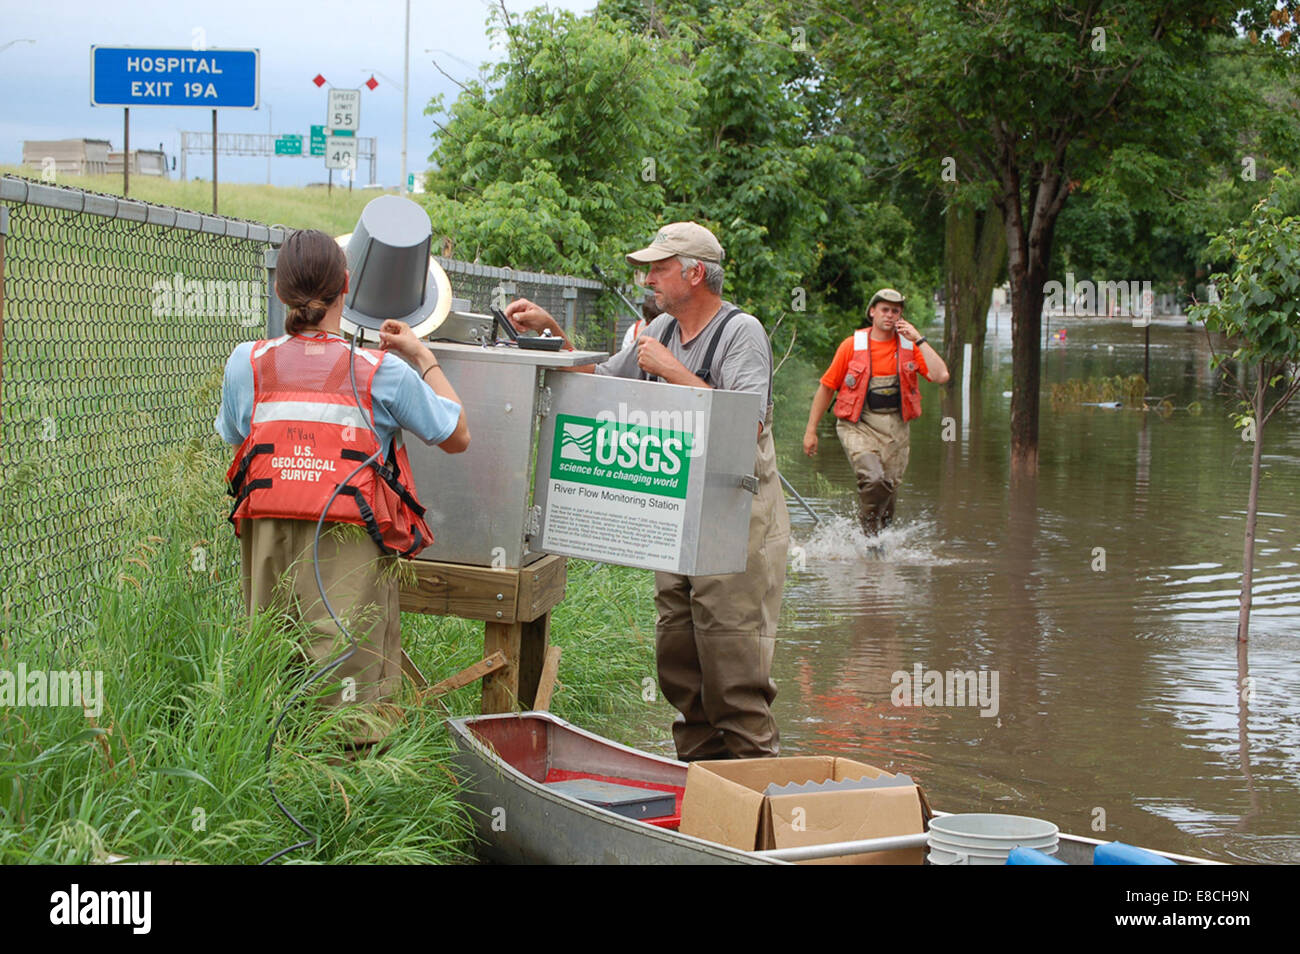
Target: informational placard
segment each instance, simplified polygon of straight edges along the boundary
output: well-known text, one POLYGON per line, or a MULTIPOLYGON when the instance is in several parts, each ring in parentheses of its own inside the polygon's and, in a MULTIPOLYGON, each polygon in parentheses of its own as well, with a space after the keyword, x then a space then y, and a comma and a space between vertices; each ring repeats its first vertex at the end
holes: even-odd
POLYGON ((356 137, 334 136, 328 136, 326 140, 325 155, 325 164, 328 169, 344 169, 355 170, 357 163, 357 141, 356 137))
POLYGON ((287 156, 298 156, 302 155, 303 149, 303 137, 298 135, 285 135, 278 137, 275 141, 275 154, 278 156, 282 155, 287 156))
POLYGON ((142 107, 183 107, 256 109, 259 105, 260 52, 256 50, 205 50, 91 46, 91 106, 142 107))
POLYGON ((622 421, 558 414, 556 421, 543 526, 542 550, 554 549, 594 560, 637 565, 652 569, 675 570, 679 563, 687 511, 687 496, 694 436, 688 431, 635 425, 622 421))
POLYGON ((359 129, 360 107, 360 90, 331 89, 328 94, 328 105, 326 125, 332 133, 347 132, 356 133, 359 129))
POLYGON ((324 157, 326 148, 326 138, 325 127, 322 125, 312 125, 310 128, 310 155, 324 157))

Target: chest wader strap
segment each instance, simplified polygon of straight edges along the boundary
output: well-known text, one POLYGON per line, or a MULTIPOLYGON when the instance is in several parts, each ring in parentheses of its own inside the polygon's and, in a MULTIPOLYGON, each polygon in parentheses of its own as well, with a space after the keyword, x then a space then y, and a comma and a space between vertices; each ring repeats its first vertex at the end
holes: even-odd
MULTIPOLYGON (((721 318, 706 350, 703 362, 699 369, 694 374, 712 388, 711 371, 712 362, 722 334, 728 322, 742 310, 734 307, 721 318)), ((667 347, 673 336, 677 332, 678 324, 677 319, 671 319, 666 328, 660 337, 660 343, 667 347)), ((650 376, 642 369, 639 376, 643 380, 650 380, 650 376)), ((652 380, 661 381, 656 375, 652 380)))

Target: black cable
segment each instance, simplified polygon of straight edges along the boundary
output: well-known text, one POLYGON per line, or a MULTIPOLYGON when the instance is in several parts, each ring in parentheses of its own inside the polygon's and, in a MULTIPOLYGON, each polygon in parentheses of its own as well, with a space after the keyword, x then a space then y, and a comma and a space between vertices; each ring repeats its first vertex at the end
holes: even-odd
MULTIPOLYGON (((350 484, 354 477, 367 467, 372 465, 382 452, 382 443, 373 454, 355 468, 332 492, 318 519, 313 541, 313 564, 316 584, 323 604, 340 631, 347 637, 350 647, 344 654, 326 664, 308 679, 293 695, 278 715, 266 748, 265 759, 268 787, 277 807, 285 817, 309 838, 284 848, 259 863, 264 866, 291 852, 317 843, 317 836, 299 821, 282 802, 276 793, 271 768, 271 758, 277 733, 288 712, 309 687, 351 657, 358 650, 355 639, 334 610, 327 597, 320 572, 319 543, 325 519, 334 501, 344 486, 350 484)), ((355 353, 357 336, 353 335, 349 349, 349 378, 359 416, 367 428, 374 432, 373 426, 368 422, 360 400, 355 378, 355 353)), ((376 443, 379 436, 375 433, 376 443)))

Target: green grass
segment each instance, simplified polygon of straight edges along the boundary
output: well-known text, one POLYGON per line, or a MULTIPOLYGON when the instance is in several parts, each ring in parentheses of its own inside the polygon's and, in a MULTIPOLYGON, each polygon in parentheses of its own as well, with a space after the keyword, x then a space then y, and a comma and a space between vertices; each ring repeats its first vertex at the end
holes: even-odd
MULTIPOLYGON (((365 204, 381 193, 377 190, 346 189, 336 186, 330 194, 324 187, 285 187, 219 182, 218 187, 218 211, 221 215, 299 229, 313 227, 337 236, 352 231, 365 204)), ((166 179, 137 175, 131 178, 129 198, 206 213, 212 213, 212 181, 166 179)), ((121 175, 79 176, 60 174, 53 184, 115 195, 122 195, 121 175)), ((0 166, 0 174, 20 175, 30 179, 39 179, 39 170, 18 166, 0 166)))
MULTIPOLYGON (((113 855, 210 863, 254 863, 299 839, 267 794, 263 754, 273 720, 302 677, 296 666, 299 635, 263 618, 251 622, 239 612, 237 550, 229 532, 207 542, 202 561, 195 560, 194 527, 211 525, 226 505, 219 491, 226 450, 213 442, 179 448, 159 465, 160 503, 121 525, 120 555, 102 573, 90 618, 73 627, 47 620, 35 629, 0 631, 0 670, 100 670, 104 675, 104 706, 97 719, 69 707, 0 707, 0 863, 90 863, 113 855)), ((338 724, 329 712, 299 704, 284 724, 271 766, 280 796, 321 841, 285 860, 322 863, 434 863, 471 859, 469 820, 456 801, 449 739, 436 706, 411 707, 384 753, 338 764, 338 724)), ((553 613, 552 640, 564 650, 553 712, 629 742, 667 736, 673 711, 664 703, 642 701, 643 679, 654 676, 652 575, 645 572, 574 562, 570 568, 567 597, 553 613)), ((429 680, 441 680, 482 657, 483 625, 457 619, 404 614, 403 642, 429 680)), ((457 715, 478 711, 478 683, 443 698, 457 715)), ((411 704, 411 686, 398 701, 411 704)))

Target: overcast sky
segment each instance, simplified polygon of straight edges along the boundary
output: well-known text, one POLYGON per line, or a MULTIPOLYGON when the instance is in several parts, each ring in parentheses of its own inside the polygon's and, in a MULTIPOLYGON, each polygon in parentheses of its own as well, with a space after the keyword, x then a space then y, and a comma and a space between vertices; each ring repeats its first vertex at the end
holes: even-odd
MULTIPOLYGON (((0 164, 19 164, 25 139, 97 138, 110 140, 115 150, 123 145, 123 109, 90 106, 90 46, 95 45, 193 49, 196 39, 205 40, 208 47, 261 50, 261 109, 219 111, 218 131, 309 134, 310 125, 323 123, 328 86, 362 89, 361 135, 378 137, 378 180, 395 186, 400 170, 404 15, 405 0, 368 0, 364 3, 335 0, 224 0, 220 2, 136 0, 45 0, 39 3, 0 2, 0 164), (373 93, 360 85, 374 72, 380 84, 373 93), (320 90, 311 81, 319 72, 329 83, 320 90)), ((433 96, 443 92, 451 102, 457 87, 434 69, 433 60, 458 80, 475 75, 481 63, 501 56, 490 45, 486 27, 489 5, 483 0, 411 0, 408 170, 426 168, 434 126, 423 110, 433 96)), ((179 153, 180 130, 211 131, 210 109, 138 108, 131 110, 132 148, 164 148, 170 157, 179 153)), ((282 186, 326 179, 322 158, 274 158, 271 181, 282 186)), ((219 176, 223 181, 266 182, 267 159, 219 157, 219 176)), ((190 156, 189 176, 210 176, 211 156, 190 156)), ((594 7, 595 0, 554 0, 548 5, 583 12, 594 7)), ((529 0, 506 0, 512 13, 540 5, 529 0)), ((363 163, 358 182, 367 177, 363 163)))

